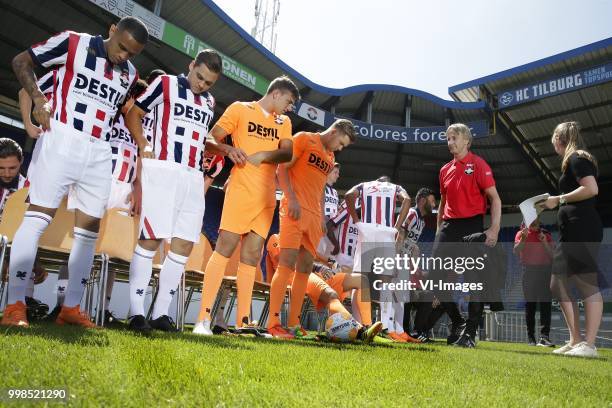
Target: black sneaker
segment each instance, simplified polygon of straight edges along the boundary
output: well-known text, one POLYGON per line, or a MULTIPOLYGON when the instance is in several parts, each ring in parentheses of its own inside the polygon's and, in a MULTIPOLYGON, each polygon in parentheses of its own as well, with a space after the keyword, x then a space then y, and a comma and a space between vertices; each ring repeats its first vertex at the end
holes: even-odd
POLYGON ((538 341, 537 346, 546 347, 555 347, 555 346, 550 340, 548 336, 542 335, 540 338, 539 343, 538 341))
POLYGON ((212 329, 213 334, 218 335, 229 333, 229 331, 227 328, 220 325, 215 325, 212 329))
POLYGON ((369 326, 362 326, 359 330, 356 338, 360 340, 364 343, 372 343, 375 337, 382 332, 382 322, 376 322, 369 326))
POLYGON ((123 327, 124 323, 116 317, 115 317, 111 311, 105 309, 104 314, 104 326, 107 327, 123 327))
POLYGON ((535 346, 537 344, 535 339, 536 338, 532 336, 528 336, 528 345, 531 346, 535 346))
POLYGON ((174 322, 168 315, 163 315, 155 319, 149 321, 151 328, 162 331, 167 332, 176 332, 178 331, 174 322))
POLYGON ((27 316, 28 320, 40 320, 46 317, 49 310, 49 305, 45 304, 38 300, 31 297, 25 297, 26 309, 27 316))
POLYGON ((466 333, 465 333, 461 335, 461 337, 452 345, 467 348, 474 348, 476 345, 474 341, 470 335, 466 333))
POLYGON ((45 318, 46 321, 55 322, 58 316, 61 311, 61 305, 56 305, 54 308, 45 318))
POLYGON ((430 338, 428 333, 426 332, 420 332, 422 333, 417 333, 416 336, 412 336, 421 341, 421 343, 430 343, 434 342, 434 340, 430 338))
POLYGON ((465 321, 460 324, 451 326, 451 333, 447 338, 447 344, 453 344, 457 342, 460 338, 465 330, 466 325, 465 321))
POLYGON ((143 334, 148 334, 153 330, 143 315, 136 315, 131 317, 129 323, 128 328, 133 331, 143 334))

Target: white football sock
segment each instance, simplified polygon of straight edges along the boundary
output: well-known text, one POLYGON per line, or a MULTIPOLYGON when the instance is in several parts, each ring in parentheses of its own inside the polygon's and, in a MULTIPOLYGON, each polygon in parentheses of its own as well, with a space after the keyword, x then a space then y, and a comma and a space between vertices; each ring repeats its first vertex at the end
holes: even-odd
POLYGON ((26 285, 25 293, 25 297, 28 297, 33 298, 34 288, 35 283, 34 282, 34 273, 31 273, 26 285))
POLYGON ((39 239, 51 221, 52 218, 48 215, 40 212, 27 211, 21 224, 16 232, 12 243, 9 267, 8 298, 8 304, 13 304, 18 301, 25 303, 25 294, 26 286, 31 275, 37 252, 39 239))
POLYGON ((151 278, 153 259, 156 251, 149 251, 137 245, 134 252, 130 266, 129 277, 130 309, 130 316, 141 315, 145 316, 144 309, 144 303, 147 289, 151 278))
POLYGON ((89 277, 91 272, 95 251, 95 245, 98 237, 98 233, 86 230, 78 227, 74 227, 74 239, 68 262, 68 282, 63 306, 72 307, 79 305, 89 277))
POLYGON ((160 273, 159 284, 159 289, 153 311, 152 319, 156 319, 164 315, 168 315, 168 310, 173 297, 177 290, 178 285, 184 271, 188 257, 179 255, 169 251, 165 259, 160 273))

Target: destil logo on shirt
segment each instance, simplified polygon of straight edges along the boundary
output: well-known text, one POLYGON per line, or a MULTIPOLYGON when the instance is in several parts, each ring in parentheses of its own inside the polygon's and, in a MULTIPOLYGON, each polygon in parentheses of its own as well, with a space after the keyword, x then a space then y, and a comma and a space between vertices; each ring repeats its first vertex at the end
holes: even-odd
POLYGON ((189 119, 187 120, 198 122, 207 127, 210 121, 210 115, 206 111, 198 109, 192 106, 180 104, 175 102, 174 105, 174 119, 179 120, 182 118, 189 119))
POLYGON ((265 127, 259 124, 249 121, 247 129, 249 136, 267 140, 279 140, 278 129, 273 127, 265 127))
POLYGON ((129 132, 123 128, 117 127, 119 126, 115 126, 112 128, 111 135, 111 141, 118 140, 124 141, 130 143, 132 142, 132 138, 129 132))
POLYGON ((116 109, 125 93, 125 89, 120 91, 114 88, 109 84, 95 78, 90 78, 81 73, 77 73, 74 85, 75 89, 83 91, 84 95, 108 106, 112 109, 116 109))
POLYGON ((311 152, 309 155, 308 160, 308 165, 317 169, 326 175, 329 173, 333 165, 315 153, 311 152))

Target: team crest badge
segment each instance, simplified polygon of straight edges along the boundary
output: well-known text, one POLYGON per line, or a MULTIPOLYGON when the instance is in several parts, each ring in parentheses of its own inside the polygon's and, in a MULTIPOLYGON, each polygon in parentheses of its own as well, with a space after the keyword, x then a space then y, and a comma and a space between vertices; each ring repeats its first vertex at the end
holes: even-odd
POLYGON ((127 70, 122 70, 121 74, 120 75, 120 83, 123 88, 127 89, 129 84, 129 74, 127 70))
POLYGON ((473 163, 472 165, 471 163, 466 165, 466 169, 464 171, 465 174, 470 175, 474 173, 473 163))
POLYGON ((283 119, 280 115, 276 115, 274 120, 276 124, 281 125, 285 122, 284 121, 283 119))

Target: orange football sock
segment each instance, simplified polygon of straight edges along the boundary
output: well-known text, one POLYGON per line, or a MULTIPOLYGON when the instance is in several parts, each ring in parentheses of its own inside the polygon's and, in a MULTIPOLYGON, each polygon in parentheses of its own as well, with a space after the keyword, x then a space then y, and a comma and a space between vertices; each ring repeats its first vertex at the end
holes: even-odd
POLYGON ((211 319, 211 310, 222 282, 229 259, 214 251, 207 264, 204 277, 200 310, 198 317, 198 321, 201 321, 205 319, 211 319))
POLYGON ((237 304, 236 327, 241 327, 250 323, 250 314, 252 295, 256 272, 256 266, 253 266, 240 262, 238 267, 236 284, 237 286, 237 304))
POLYGON ((288 324, 289 327, 293 327, 300 324, 300 316, 308 281, 309 273, 301 273, 296 271, 293 279, 290 298, 290 308, 288 324))
POLYGON ((280 312, 281 306, 285 297, 286 289, 293 270, 287 266, 279 265, 272 279, 270 286, 270 309, 268 323, 268 328, 281 325, 280 316, 280 312))

